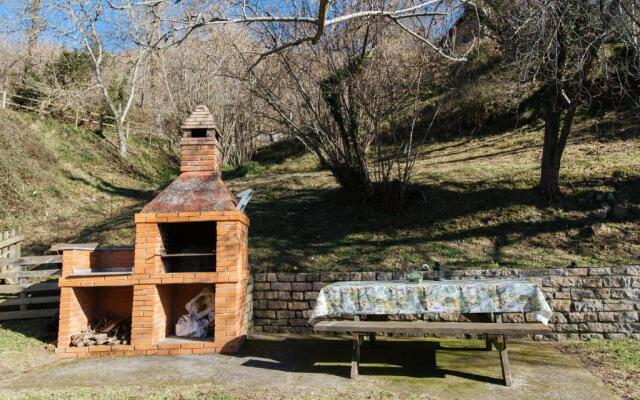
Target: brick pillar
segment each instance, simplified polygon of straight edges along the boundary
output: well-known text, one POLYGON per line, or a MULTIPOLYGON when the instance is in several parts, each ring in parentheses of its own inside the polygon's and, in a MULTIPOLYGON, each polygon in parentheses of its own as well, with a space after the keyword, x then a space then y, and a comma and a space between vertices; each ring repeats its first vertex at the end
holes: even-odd
POLYGON ((146 223, 136 222, 135 255, 134 274, 151 274, 163 272, 160 257, 156 257, 162 250, 162 243, 159 228, 156 223, 146 223))
POLYGON ((146 350, 155 348, 154 344, 157 339, 160 326, 158 322, 159 319, 157 315, 159 306, 161 307, 160 297, 157 289, 155 285, 135 285, 134 290, 132 320, 132 329, 131 340, 135 350, 146 350))
POLYGON ((62 287, 60 297, 60 313, 58 337, 58 348, 66 348, 70 347, 70 340, 71 336, 78 333, 88 326, 89 320, 95 307, 95 292, 90 291, 94 288, 78 288, 62 287))
POLYGON ((236 283, 216 284, 215 301, 216 305, 215 316, 215 327, 214 342, 216 349, 221 352, 234 352, 238 350, 246 337, 246 331, 245 316, 241 306, 244 300, 244 295, 246 288, 246 282, 240 282, 236 283))

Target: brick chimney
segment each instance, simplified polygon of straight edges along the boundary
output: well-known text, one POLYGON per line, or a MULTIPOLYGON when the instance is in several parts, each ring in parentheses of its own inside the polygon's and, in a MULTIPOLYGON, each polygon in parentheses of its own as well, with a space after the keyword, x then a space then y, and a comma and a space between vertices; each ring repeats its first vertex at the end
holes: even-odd
POLYGON ((198 105, 195 110, 184 122, 181 128, 183 135, 181 141, 181 172, 191 172, 214 173, 220 174, 222 166, 222 160, 219 142, 220 138, 220 134, 215 125, 212 117, 207 107, 203 105, 198 105))

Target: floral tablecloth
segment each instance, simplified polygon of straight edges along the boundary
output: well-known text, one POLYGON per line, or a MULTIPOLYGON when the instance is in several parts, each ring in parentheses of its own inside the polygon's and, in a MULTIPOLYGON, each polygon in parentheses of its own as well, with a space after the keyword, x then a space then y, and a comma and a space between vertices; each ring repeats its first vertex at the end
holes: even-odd
POLYGON ((389 315, 443 313, 500 313, 523 312, 532 313, 537 321, 547 324, 552 314, 552 311, 539 288, 527 281, 511 280, 453 280, 449 281, 428 281, 417 283, 384 281, 358 282, 338 282, 323 287, 319 292, 313 312, 310 318, 311 324, 322 317, 336 317, 342 315, 389 315))

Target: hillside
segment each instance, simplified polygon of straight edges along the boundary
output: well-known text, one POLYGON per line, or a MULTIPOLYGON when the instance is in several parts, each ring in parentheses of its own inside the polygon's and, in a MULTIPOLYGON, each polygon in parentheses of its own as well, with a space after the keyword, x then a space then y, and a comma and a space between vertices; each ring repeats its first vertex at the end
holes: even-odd
POLYGON ((0 230, 21 228, 27 239, 25 253, 41 253, 54 242, 96 240, 107 243, 121 244, 130 243, 132 237, 133 213, 160 187, 171 179, 176 170, 176 157, 167 142, 149 141, 134 136, 130 137, 131 155, 125 163, 118 156, 116 142, 112 132, 96 132, 79 129, 47 119, 42 120, 27 114, 0 109, 0 205, 0 230))
POLYGON ((384 213, 340 202, 336 185, 328 171, 318 171, 312 156, 292 156, 281 163, 270 164, 270 157, 264 157, 266 170, 258 170, 257 176, 228 180, 234 189, 251 187, 257 190, 248 209, 252 222, 250 239, 252 267, 261 270, 370 270, 438 262, 446 266, 469 268, 507 267, 544 268, 567 266, 574 262, 579 266, 627 264, 640 262, 640 142, 637 127, 620 125, 621 116, 613 113, 600 120, 597 130, 593 119, 583 119, 576 124, 576 132, 567 149, 561 174, 566 196, 560 208, 548 208, 533 189, 538 179, 543 126, 538 125, 502 134, 429 143, 421 148, 421 158, 416 167, 415 178, 418 193, 413 204, 401 213, 384 213), (593 199, 598 192, 613 192, 617 202, 626 203, 629 213, 623 220, 600 219, 593 214, 601 205, 593 199))
MULTIPOLYGON (((291 143, 281 142, 260 150, 254 163, 225 172, 225 179, 235 193, 250 187, 257 190, 247 210, 252 222, 250 233, 250 259, 254 270, 377 270, 439 262, 446 266, 469 268, 505 267, 546 268, 571 265, 610 265, 640 262, 640 143, 637 127, 618 124, 621 115, 609 114, 595 127, 593 119, 581 119, 567 151, 562 176, 567 198, 559 208, 547 208, 531 188, 537 183, 542 133, 540 125, 488 136, 436 141, 424 145, 416 168, 414 201, 401 213, 386 213, 342 202, 332 175, 319 169, 313 157, 291 143), (611 192, 630 211, 622 220, 602 219, 594 214, 600 205, 594 199, 595 192, 611 192)), ((112 137, 105 139, 93 133, 11 112, 3 112, 0 130, 0 175, 4 179, 0 196, 0 220, 3 228, 21 227, 27 236, 29 251, 40 252, 55 241, 96 241, 121 245, 133 242, 133 214, 176 174, 174 153, 159 143, 132 138, 128 163, 119 161, 112 137)))

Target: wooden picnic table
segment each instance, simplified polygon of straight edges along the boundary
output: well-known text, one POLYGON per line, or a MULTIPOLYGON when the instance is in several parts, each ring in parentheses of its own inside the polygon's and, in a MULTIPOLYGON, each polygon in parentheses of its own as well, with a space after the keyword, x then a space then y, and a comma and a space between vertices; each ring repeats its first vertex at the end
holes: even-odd
POLYGON ((434 281, 418 283, 398 282, 341 282, 327 286, 321 289, 310 321, 315 331, 321 333, 348 334, 352 336, 353 346, 350 378, 356 378, 358 374, 362 341, 365 336, 369 336, 370 342, 375 343, 376 334, 385 334, 410 336, 471 334, 485 337, 485 350, 490 351, 494 346, 499 352, 504 383, 508 386, 512 384, 511 371, 507 350, 507 337, 550 334, 551 330, 546 324, 551 315, 551 310, 539 289, 527 281, 434 281), (540 322, 527 323, 477 322, 430 322, 422 320, 405 321, 395 320, 384 321, 372 320, 361 320, 361 316, 383 315, 390 316, 442 313, 449 312, 474 315, 476 320, 482 320, 482 316, 497 315, 503 312, 532 312, 540 322))

